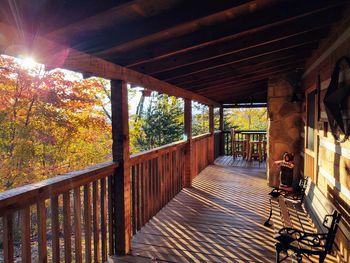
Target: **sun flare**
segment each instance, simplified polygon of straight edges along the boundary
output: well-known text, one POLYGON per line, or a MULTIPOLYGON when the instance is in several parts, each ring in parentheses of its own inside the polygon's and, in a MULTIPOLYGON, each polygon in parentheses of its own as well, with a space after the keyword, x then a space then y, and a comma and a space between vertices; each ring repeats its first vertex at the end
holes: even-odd
POLYGON ((34 58, 30 57, 25 57, 27 58, 23 58, 21 62, 22 67, 26 68, 27 69, 31 69, 35 68, 38 64, 35 60, 34 58))

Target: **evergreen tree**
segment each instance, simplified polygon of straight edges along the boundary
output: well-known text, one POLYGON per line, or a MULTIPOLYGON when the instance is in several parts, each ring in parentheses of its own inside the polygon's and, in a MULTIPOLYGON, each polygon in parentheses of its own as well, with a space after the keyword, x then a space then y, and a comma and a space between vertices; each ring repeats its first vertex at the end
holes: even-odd
POLYGON ((142 116, 141 120, 134 118, 133 129, 141 129, 137 136, 135 133, 133 136, 135 140, 132 147, 131 147, 134 152, 145 151, 183 139, 184 129, 184 119, 183 102, 173 97, 163 94, 158 94, 153 92, 151 96, 150 102, 142 116))

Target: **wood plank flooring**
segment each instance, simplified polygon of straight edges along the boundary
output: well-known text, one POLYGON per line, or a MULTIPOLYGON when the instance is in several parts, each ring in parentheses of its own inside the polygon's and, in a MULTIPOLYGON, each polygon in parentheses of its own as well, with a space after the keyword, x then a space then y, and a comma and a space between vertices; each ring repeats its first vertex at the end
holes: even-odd
POLYGON ((215 160, 215 164, 217 165, 226 166, 236 167, 240 167, 257 168, 266 170, 266 161, 264 161, 260 162, 256 160, 248 161, 245 160, 241 157, 232 158, 234 157, 232 156, 220 156, 215 160))
MULTIPOLYGON (((243 168, 219 165, 210 165, 193 180, 193 187, 184 189, 172 200, 135 235, 132 240, 132 250, 130 255, 112 260, 112 262, 133 262, 137 263, 158 262, 275 262, 274 241, 273 237, 274 229, 262 226, 268 216, 269 207, 267 194, 269 190, 266 184, 266 174, 264 169, 254 168, 243 168)), ((291 219, 309 224, 308 230, 313 229, 311 221, 306 215, 304 211, 300 210, 300 214, 291 219)), ((311 262, 307 260, 302 262, 311 262)), ((329 262, 337 262, 333 260, 329 262)))

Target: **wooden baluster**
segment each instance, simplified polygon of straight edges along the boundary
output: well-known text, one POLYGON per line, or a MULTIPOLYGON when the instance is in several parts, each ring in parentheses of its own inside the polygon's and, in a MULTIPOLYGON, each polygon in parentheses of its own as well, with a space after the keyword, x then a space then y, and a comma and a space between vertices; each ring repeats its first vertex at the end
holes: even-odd
POLYGON ((156 175, 159 179, 160 185, 160 192, 159 199, 162 206, 164 206, 165 195, 164 182, 164 152, 163 154, 159 156, 157 164, 157 171, 156 175))
POLYGON ((91 253, 92 226, 91 205, 91 197, 90 184, 88 184, 84 186, 84 220, 85 240, 85 262, 90 263, 88 262, 92 262, 91 253))
POLYGON ((171 150, 169 153, 169 170, 168 187, 169 196, 167 202, 168 203, 172 198, 172 194, 173 196, 172 189, 172 182, 174 174, 173 172, 174 170, 173 156, 173 152, 171 150))
POLYGON ((172 158, 173 156, 172 161, 173 162, 172 177, 171 187, 172 199, 175 195, 176 191, 175 185, 176 187, 176 168, 177 170, 176 161, 176 151, 172 151, 172 158))
POLYGON ((230 152, 230 148, 232 148, 231 144, 230 143, 230 133, 227 133, 226 136, 226 141, 225 143, 227 148, 226 153, 226 155, 232 155, 231 150, 230 152))
POLYGON ((14 262, 14 256, 13 237, 13 217, 12 213, 3 216, 3 245, 4 257, 4 261, 10 263, 14 262))
POLYGON ((175 189, 175 196, 178 193, 179 189, 179 179, 181 166, 180 159, 179 151, 178 147, 175 151, 176 155, 176 172, 175 189))
POLYGON ((70 199, 70 194, 71 193, 67 192, 63 194, 63 206, 64 226, 64 236, 65 256, 65 262, 67 263, 72 261, 71 250, 71 218, 70 199))
POLYGON ((154 175, 154 188, 155 186, 154 206, 155 208, 154 215, 158 212, 159 208, 158 197, 159 192, 158 185, 158 179, 157 168, 155 164, 154 159, 151 160, 152 166, 152 172, 154 175))
POLYGON ((152 209, 151 210, 151 217, 155 215, 155 212, 157 208, 156 209, 155 198, 155 184, 154 171, 151 169, 149 169, 149 173, 151 178, 151 189, 150 187, 151 193, 152 191, 151 197, 149 201, 151 205, 152 209))
POLYGON ((157 189, 157 196, 156 200, 157 204, 157 213, 161 208, 161 203, 162 205, 160 198, 161 194, 160 196, 161 191, 160 188, 161 183, 160 178, 159 168, 157 160, 157 158, 155 158, 152 160, 153 172, 155 173, 156 177, 157 181, 156 179, 157 185, 156 183, 157 189))
POLYGON ((144 174, 142 175, 143 189, 143 208, 143 225, 145 225, 149 218, 148 219, 149 215, 148 211, 149 207, 149 204, 147 196, 148 196, 148 188, 147 179, 149 172, 149 168, 147 164, 144 171, 144 174))
POLYGON ((137 200, 137 230, 140 230, 142 226, 141 217, 142 213, 141 206, 142 199, 141 192, 141 176, 142 172, 141 172, 143 168, 143 164, 142 163, 138 163, 140 164, 137 164, 137 200))
POLYGON ((152 172, 154 173, 156 181, 156 197, 155 201, 156 209, 155 215, 159 210, 160 203, 159 196, 160 191, 159 184, 159 174, 158 172, 156 159, 155 158, 151 160, 152 166, 152 172))
POLYGON ((144 190, 144 186, 145 168, 145 162, 143 162, 141 163, 140 172, 140 177, 141 185, 140 189, 141 205, 141 216, 140 214, 141 219, 140 224, 141 222, 141 227, 145 226, 144 225, 145 219, 145 207, 144 190))
POLYGON ((82 262, 82 246, 81 227, 81 202, 80 187, 78 187, 74 189, 74 221, 75 247, 75 261, 79 263, 82 262))
POLYGON ((167 188, 166 190, 167 184, 168 166, 168 154, 166 151, 163 156, 163 164, 162 175, 163 185, 160 186, 163 187, 163 205, 165 205, 167 201, 167 188))
POLYGON ((96 262, 100 262, 100 258, 99 254, 100 249, 99 248, 99 223, 98 208, 99 200, 98 187, 98 183, 99 182, 95 181, 93 183, 93 233, 94 253, 94 261, 96 262))
POLYGON ((153 216, 158 212, 158 180, 157 175, 156 168, 154 164, 154 159, 151 159, 149 162, 151 166, 150 165, 150 170, 153 175, 154 182, 153 180, 154 186, 153 184, 154 190, 153 203, 154 209, 152 217, 153 216))
POLYGON ((154 207, 153 190, 153 185, 154 181, 153 179, 155 174, 154 170, 155 166, 155 160, 157 160, 158 159, 154 159, 151 161, 152 165, 151 164, 152 169, 150 171, 148 182, 148 189, 149 189, 148 193, 149 211, 150 218, 155 215, 154 211, 154 207))
POLYGON ((59 262, 60 260, 60 250, 59 233, 60 229, 59 224, 59 211, 58 196, 55 196, 51 197, 51 212, 52 232, 52 261, 55 262, 59 262))
POLYGON ((136 234, 137 230, 137 183, 136 168, 134 164, 131 169, 132 169, 132 173, 131 171, 132 177, 132 226, 133 234, 136 234))
POLYGON ((115 176, 112 174, 108 176, 108 216, 109 222, 108 226, 109 232, 109 255, 114 255, 115 253, 115 244, 114 242, 116 239, 114 226, 116 225, 115 220, 118 218, 116 218, 114 209, 115 207, 115 197, 114 190, 115 192, 114 185, 115 176))
POLYGON ((31 261, 31 249, 30 228, 30 223, 31 225, 30 216, 30 208, 29 206, 24 208, 20 211, 20 217, 21 237, 21 261, 24 263, 30 263, 31 261))
POLYGON ((102 260, 103 262, 107 261, 107 204, 106 185, 106 180, 107 179, 103 178, 100 181, 100 192, 101 198, 100 196, 101 203, 100 207, 101 213, 101 244, 102 256, 102 260))
POLYGON ((175 149, 173 152, 173 158, 174 156, 173 163, 173 172, 172 189, 172 196, 173 194, 172 199, 176 194, 176 189, 177 173, 177 167, 178 169, 177 162, 177 152, 175 149))
POLYGON ((150 189, 150 179, 152 175, 152 159, 146 161, 145 181, 145 199, 146 217, 145 224, 147 223, 152 216, 153 215, 150 209, 152 201, 149 198, 151 190, 150 189))
POLYGON ((37 208, 38 228, 38 246, 39 262, 42 263, 46 263, 47 261, 47 249, 46 230, 46 209, 45 202, 44 200, 42 201, 38 201, 37 204, 37 208))

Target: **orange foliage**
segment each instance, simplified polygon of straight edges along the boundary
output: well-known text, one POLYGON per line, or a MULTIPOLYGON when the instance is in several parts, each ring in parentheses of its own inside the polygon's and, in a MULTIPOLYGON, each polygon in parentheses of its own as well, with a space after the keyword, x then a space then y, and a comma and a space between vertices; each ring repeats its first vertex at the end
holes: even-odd
POLYGON ((107 114, 103 109, 107 97, 105 82, 97 78, 85 79, 79 79, 62 70, 45 71, 42 65, 29 68, 20 67, 18 60, 10 57, 0 56, 0 191, 35 181, 41 180, 46 178, 107 160, 111 158, 111 126, 107 114))

